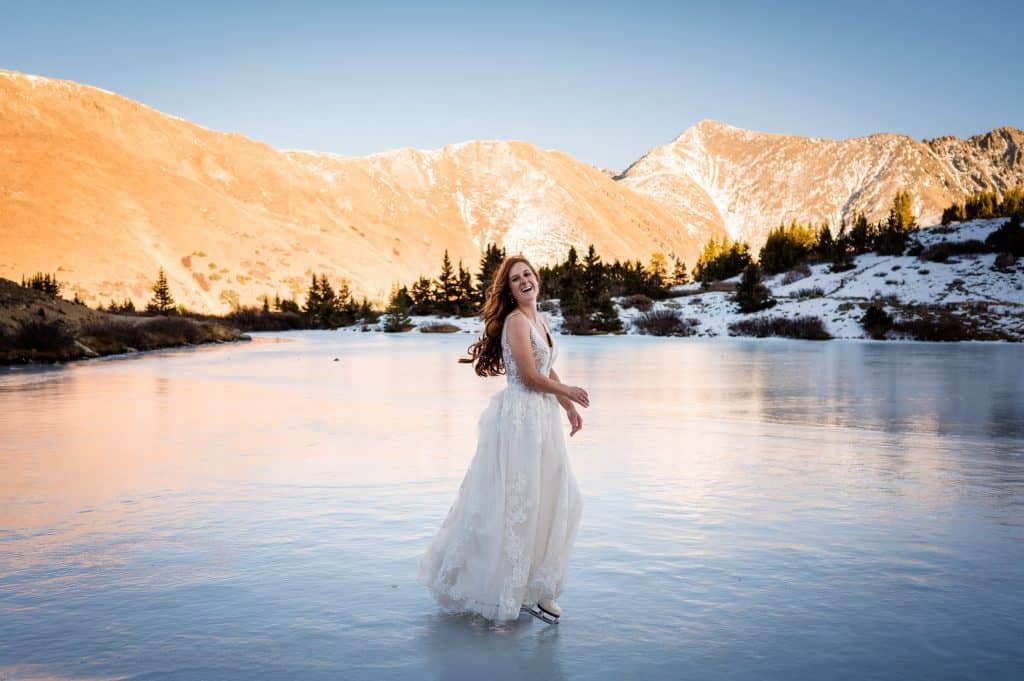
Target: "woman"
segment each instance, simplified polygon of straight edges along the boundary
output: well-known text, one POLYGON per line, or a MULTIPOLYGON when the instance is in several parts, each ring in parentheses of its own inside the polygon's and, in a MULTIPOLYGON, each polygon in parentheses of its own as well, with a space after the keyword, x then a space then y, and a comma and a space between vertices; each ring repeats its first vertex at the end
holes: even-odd
POLYGON ((565 408, 573 436, 583 425, 574 403, 587 407, 590 399, 584 389, 563 384, 552 366, 557 353, 545 316, 538 313, 536 305, 540 282, 535 269, 523 256, 506 257, 495 274, 483 309, 484 333, 469 349, 470 359, 480 377, 507 374, 507 387, 494 396, 480 418, 477 449, 454 502, 432 544, 420 560, 418 577, 445 610, 477 613, 492 621, 514 620, 522 609, 549 623, 557 622, 562 612, 555 602, 562 590, 582 507, 578 488, 567 457, 558 406, 565 408))

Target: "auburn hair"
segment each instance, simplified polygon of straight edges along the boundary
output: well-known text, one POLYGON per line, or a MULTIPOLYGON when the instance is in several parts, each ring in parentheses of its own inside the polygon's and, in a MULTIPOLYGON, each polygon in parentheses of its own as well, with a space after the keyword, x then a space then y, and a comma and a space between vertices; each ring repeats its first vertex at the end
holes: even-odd
POLYGON ((519 263, 525 263, 533 273, 537 281, 538 293, 541 285, 539 274, 534 266, 522 254, 505 258, 497 269, 490 284, 481 314, 484 324, 483 334, 467 349, 469 357, 460 359, 461 363, 472 363, 477 374, 484 377, 501 375, 505 373, 501 342, 502 333, 507 316, 516 309, 517 304, 513 296, 509 279, 509 273, 512 267, 519 263))

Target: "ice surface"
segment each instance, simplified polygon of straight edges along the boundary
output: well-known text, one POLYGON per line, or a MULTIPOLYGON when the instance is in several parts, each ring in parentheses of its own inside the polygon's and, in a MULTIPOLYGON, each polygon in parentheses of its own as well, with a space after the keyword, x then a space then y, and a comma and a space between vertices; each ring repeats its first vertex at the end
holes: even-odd
POLYGON ((6 371, 0 379, 0 674, 10 679, 581 679, 780 679, 1013 678, 1021 666, 1024 467, 1024 349, 1021 345, 760 341, 742 339, 556 338, 562 345, 558 369, 565 380, 587 387, 593 400, 582 431, 567 443, 585 506, 557 628, 525 616, 507 627, 440 613, 415 578, 415 560, 441 522, 473 452, 477 415, 504 379, 481 380, 457 361, 467 335, 301 333, 259 334, 253 343, 80 363, 56 369, 6 371))

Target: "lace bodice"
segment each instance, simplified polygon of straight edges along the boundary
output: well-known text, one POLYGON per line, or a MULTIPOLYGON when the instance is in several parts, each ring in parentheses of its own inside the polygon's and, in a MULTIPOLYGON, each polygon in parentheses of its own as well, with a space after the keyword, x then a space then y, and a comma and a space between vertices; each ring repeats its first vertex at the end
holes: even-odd
MULTIPOLYGON (((530 327, 531 346, 536 368, 544 377, 548 375, 557 356, 558 345, 549 348, 545 332, 539 326, 532 323, 527 319, 527 323, 530 327)), ((520 371, 512 355, 508 334, 508 326, 506 322, 502 331, 502 351, 503 359, 506 369, 507 382, 509 386, 524 387, 520 371)))

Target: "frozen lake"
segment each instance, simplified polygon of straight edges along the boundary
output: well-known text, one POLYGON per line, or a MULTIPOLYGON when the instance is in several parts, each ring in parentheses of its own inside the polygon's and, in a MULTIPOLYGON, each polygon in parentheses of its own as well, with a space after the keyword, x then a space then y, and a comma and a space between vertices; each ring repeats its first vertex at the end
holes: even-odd
POLYGON ((545 625, 526 615, 506 626, 441 613, 415 578, 416 559, 440 525, 474 450, 476 417, 505 379, 482 380, 456 361, 470 337, 305 332, 257 337, 254 342, 83 363, 56 369, 0 370, 0 679, 278 680, 395 679, 1011 679, 1024 662, 1024 345, 1001 345, 560 337, 559 374, 589 390, 593 404, 568 448, 585 503, 558 626, 545 625))

